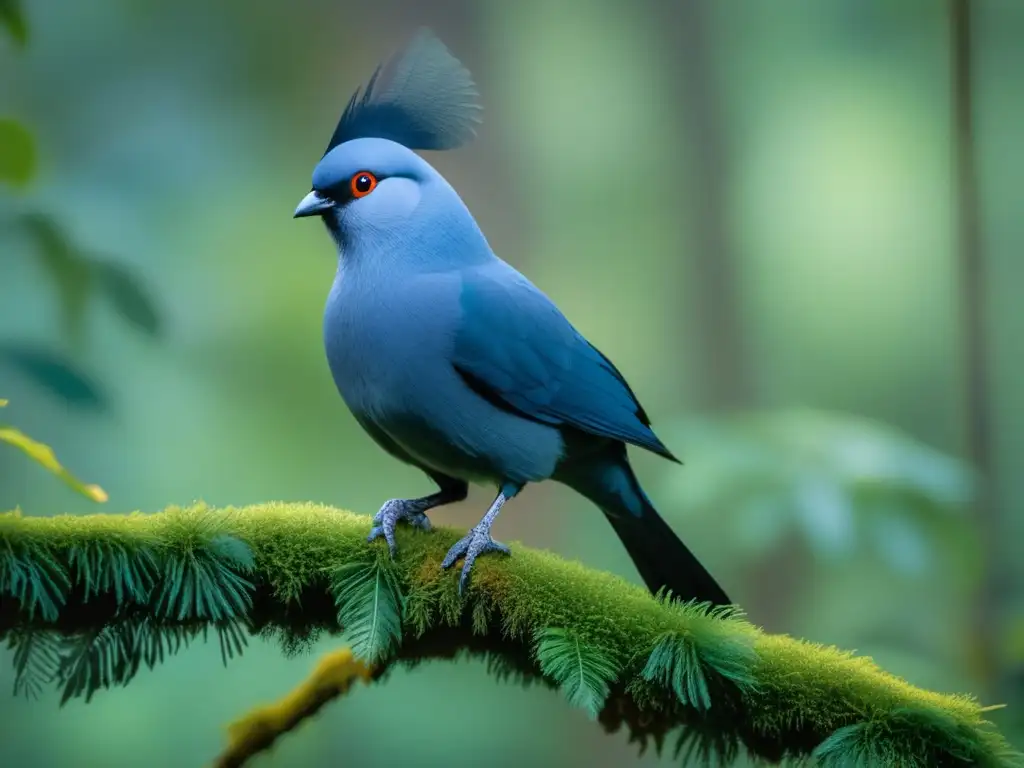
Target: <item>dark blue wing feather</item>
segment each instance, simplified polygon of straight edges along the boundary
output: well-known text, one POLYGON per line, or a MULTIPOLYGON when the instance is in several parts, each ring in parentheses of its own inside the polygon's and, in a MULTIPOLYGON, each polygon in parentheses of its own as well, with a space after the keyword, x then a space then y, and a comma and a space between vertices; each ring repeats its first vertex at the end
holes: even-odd
POLYGON ((640 446, 672 460, 677 460, 652 431, 649 419, 631 389, 616 367, 578 332, 547 297, 520 274, 498 261, 499 267, 491 267, 465 275, 461 296, 463 319, 455 340, 453 365, 473 389, 491 401, 540 422, 567 427, 640 446))
POLYGON ((477 91, 470 73, 428 29, 421 29, 405 49, 376 70, 362 91, 357 89, 346 106, 325 153, 344 142, 358 138, 379 138, 392 140, 414 150, 446 150, 462 146, 474 137, 476 126, 481 122, 477 91))

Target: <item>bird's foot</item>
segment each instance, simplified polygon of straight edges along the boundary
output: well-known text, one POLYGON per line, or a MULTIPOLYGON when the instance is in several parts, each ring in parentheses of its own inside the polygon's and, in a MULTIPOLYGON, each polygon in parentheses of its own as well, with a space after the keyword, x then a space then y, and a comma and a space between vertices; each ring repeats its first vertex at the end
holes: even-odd
POLYGON ((385 502, 373 519, 373 526, 367 539, 369 543, 382 536, 387 542, 391 555, 394 556, 396 550, 395 529, 399 520, 404 520, 414 527, 426 531, 431 530, 431 522, 416 500, 402 499, 393 499, 385 502))
POLYGON ((510 554, 510 548, 506 545, 492 539, 489 532, 489 526, 478 525, 471 529, 466 536, 450 548, 440 566, 444 569, 448 569, 460 558, 465 557, 459 583, 459 591, 460 595, 464 592, 473 564, 478 556, 490 552, 498 552, 506 555, 510 554))

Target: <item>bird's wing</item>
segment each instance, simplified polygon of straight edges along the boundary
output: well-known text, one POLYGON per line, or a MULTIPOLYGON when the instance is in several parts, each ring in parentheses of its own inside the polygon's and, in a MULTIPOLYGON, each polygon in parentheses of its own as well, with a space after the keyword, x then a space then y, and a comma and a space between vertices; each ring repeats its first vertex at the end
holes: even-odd
POLYGON ((676 460, 651 429, 649 419, 624 378, 614 365, 582 336, 547 297, 518 272, 499 262, 501 266, 472 271, 464 275, 461 296, 462 320, 455 339, 453 365, 470 387, 493 403, 545 424, 570 427, 601 437, 624 441, 676 460))

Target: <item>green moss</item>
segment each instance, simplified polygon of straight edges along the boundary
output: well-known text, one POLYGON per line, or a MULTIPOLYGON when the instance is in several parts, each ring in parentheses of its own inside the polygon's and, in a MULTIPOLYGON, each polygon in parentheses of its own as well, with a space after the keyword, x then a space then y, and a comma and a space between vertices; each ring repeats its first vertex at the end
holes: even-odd
POLYGON ((381 667, 472 653, 487 655, 496 674, 560 686, 573 702, 595 713, 608 731, 625 726, 640 742, 678 730, 677 748, 689 754, 730 756, 739 744, 767 759, 812 755, 825 765, 939 766, 944 765, 1023 766, 1023 760, 984 719, 982 707, 972 698, 924 691, 880 670, 870 659, 783 636, 765 634, 735 613, 665 602, 618 578, 515 544, 512 557, 481 557, 465 598, 457 596, 457 572, 442 572, 438 563, 462 533, 445 527, 426 534, 401 527, 398 534, 399 557, 391 562, 382 545, 365 543, 371 519, 324 506, 274 503, 237 509, 171 508, 162 513, 39 518, 0 514, 0 630, 18 650, 19 674, 48 674, 74 696, 128 681, 141 660, 152 666, 167 652, 212 626, 220 635, 226 659, 242 648, 245 633, 277 634, 290 649, 318 631, 345 632, 356 650, 381 667), (76 662, 54 662, 52 646, 38 640, 44 632, 60 633, 76 662), (121 669, 116 679, 103 679, 105 668, 121 669), (34 663, 30 645, 47 649, 34 663), (88 650, 106 635, 101 651, 88 650))

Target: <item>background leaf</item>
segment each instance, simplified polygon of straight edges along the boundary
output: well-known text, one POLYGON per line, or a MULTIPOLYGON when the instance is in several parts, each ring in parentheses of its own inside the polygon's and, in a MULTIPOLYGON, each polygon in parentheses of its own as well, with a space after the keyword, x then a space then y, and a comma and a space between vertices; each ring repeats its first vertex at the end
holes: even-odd
POLYGON ((97 281, 97 287, 112 304, 121 317, 151 337, 158 337, 162 329, 161 319, 152 296, 145 288, 138 276, 123 265, 111 262, 98 261, 94 268, 94 274, 97 281))
MULTIPOLYGON (((36 151, 35 142, 30 132, 20 123, 11 119, 0 119, 0 180, 19 187, 27 184, 34 175, 36 167, 36 151)), ((0 18, 2 18, 2 12, 4 0, 0 0, 0 18)))
POLYGON ((71 339, 79 342, 83 337, 85 329, 85 313, 94 283, 94 263, 90 258, 82 254, 70 241, 63 229, 53 217, 45 214, 33 213, 21 217, 18 223, 27 233, 36 247, 36 254, 43 268, 56 286, 64 334, 71 339))
POLYGON ((28 33, 26 22, 21 7, 20 0, 0 0, 0 25, 4 26, 12 37, 19 45, 23 46, 27 43, 28 33))
POLYGON ((86 409, 103 410, 108 406, 107 399, 97 384, 88 376, 71 362, 56 354, 35 347, 24 345, 7 344, 0 346, 0 362, 18 370, 30 379, 70 405, 86 409))

